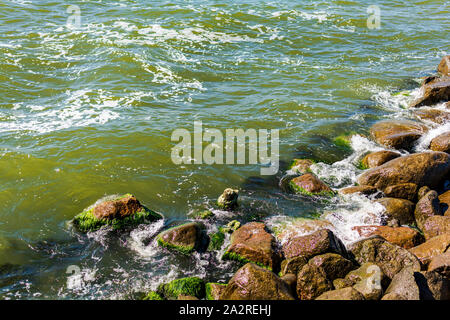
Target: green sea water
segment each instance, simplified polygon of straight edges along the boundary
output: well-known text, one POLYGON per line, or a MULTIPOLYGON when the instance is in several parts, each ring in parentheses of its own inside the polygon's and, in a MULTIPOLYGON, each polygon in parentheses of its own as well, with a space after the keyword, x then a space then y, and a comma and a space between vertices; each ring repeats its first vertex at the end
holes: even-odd
MULTIPOLYGON (((345 186, 358 171, 329 165, 347 158, 354 151, 332 144, 336 136, 353 131, 365 134, 375 121, 403 114, 403 101, 393 93, 418 87, 418 78, 433 73, 442 56, 450 52, 450 2, 445 0, 411 1, 376 1, 380 11, 380 28, 370 29, 367 24, 369 1, 158 1, 128 0, 94 1, 0 0, 0 299, 129 298, 177 276, 200 275, 213 281, 227 280, 237 265, 220 261, 215 255, 184 257, 169 254, 149 242, 162 227, 186 220, 190 211, 199 208, 209 208, 226 187, 240 188, 244 210, 236 217, 242 220, 262 220, 277 216, 304 216, 321 214, 325 204, 286 194, 278 185, 291 158, 311 158, 322 163, 322 177, 339 176, 328 183, 335 187, 345 186), (179 128, 192 129, 195 120, 202 121, 204 127, 222 130, 237 128, 278 129, 280 133, 280 172, 274 176, 260 176, 260 165, 176 165, 171 162, 172 132, 179 128), (167 217, 160 225, 138 228, 130 233, 115 235, 109 233, 79 234, 67 226, 67 221, 104 195, 132 193, 147 206, 167 217), (74 8, 79 8, 79 26, 74 21, 74 8), (339 174, 346 170, 352 171, 340 179, 339 174)), ((235 217, 223 215, 223 222, 235 217)))

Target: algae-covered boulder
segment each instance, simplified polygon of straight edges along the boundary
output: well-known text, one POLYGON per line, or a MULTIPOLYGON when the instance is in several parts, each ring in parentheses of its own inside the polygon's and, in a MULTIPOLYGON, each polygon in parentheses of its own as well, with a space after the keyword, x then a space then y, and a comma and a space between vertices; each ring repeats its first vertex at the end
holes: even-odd
POLYGON ((393 159, 397 158, 401 156, 399 153, 391 151, 383 150, 382 151, 378 151, 367 154, 361 161, 361 166, 366 169, 368 168, 372 168, 377 167, 393 159))
POLYGON ((447 153, 439 152, 424 152, 409 155, 394 159, 376 168, 370 169, 359 176, 357 180, 360 185, 368 185, 376 187, 383 191, 387 186, 403 183, 412 183, 417 184, 419 188, 423 186, 428 186, 432 188, 438 187, 445 177, 450 171, 450 157, 447 153))
POLYGON ((218 207, 224 210, 231 210, 235 209, 238 205, 238 199, 239 191, 234 189, 228 188, 224 190, 224 191, 219 197, 217 201, 217 203, 218 207))
POLYGON ((334 194, 332 189, 313 174, 308 173, 302 175, 298 177, 293 178, 289 183, 290 189, 295 193, 311 196, 333 196, 334 194))
POLYGON ((433 216, 437 215, 441 215, 441 208, 437 192, 432 190, 427 193, 420 199, 416 205, 414 214, 416 222, 418 227, 422 230, 427 219, 433 216))
POLYGON ((450 246, 450 233, 446 233, 441 235, 434 237, 428 240, 420 245, 410 249, 410 252, 416 256, 422 263, 424 265, 428 265, 434 257, 438 256, 447 251, 450 246))
POLYGON ((431 140, 430 147, 431 150, 436 151, 440 151, 448 153, 450 153, 450 132, 446 132, 438 136, 431 140))
POLYGON ((360 264, 369 262, 374 263, 379 266, 383 273, 391 279, 402 269, 406 267, 411 267, 416 271, 420 271, 421 265, 417 257, 406 249, 390 243, 381 237, 377 236, 374 236, 370 238, 358 241, 352 244, 350 250, 355 260, 360 264))
POLYGON ((220 300, 295 300, 288 285, 280 278, 272 272, 264 268, 258 266, 252 263, 247 263, 236 272, 220 296, 220 300))
POLYGON ((152 291, 148 293, 143 299, 144 300, 164 300, 164 298, 159 294, 155 291, 152 291))
POLYGON ((192 217, 196 219, 205 220, 214 218, 215 215, 214 214, 211 210, 201 210, 197 211, 194 211, 191 215, 192 217))
POLYGON ((156 237, 158 245, 169 249, 173 249, 180 252, 185 254, 189 254, 195 251, 202 251, 206 249, 208 245, 209 240, 204 231, 205 228, 203 224, 196 222, 192 222, 177 226, 169 229, 161 233, 156 237))
POLYGON ((267 232, 264 223, 252 222, 244 225, 234 232, 231 237, 231 243, 224 255, 222 259, 235 260, 246 263, 247 262, 252 262, 259 265, 273 270, 277 265, 279 263, 280 257, 276 249, 275 239, 271 234, 267 232))
POLYGON ((122 229, 129 226, 133 226, 144 223, 149 223, 163 218, 162 215, 151 210, 142 205, 136 198, 136 197, 130 194, 126 194, 122 196, 109 197, 100 201, 73 218, 73 225, 79 230, 85 232, 97 230, 104 226, 110 226, 115 230, 122 229))
POLYGON ((393 220, 397 220, 400 225, 409 225, 415 222, 414 214, 414 210, 415 206, 413 202, 405 199, 389 198, 382 198, 375 201, 385 207, 385 211, 383 217, 386 223, 388 223, 393 220))
POLYGON ((209 235, 210 239, 208 250, 212 251, 213 250, 220 250, 225 240, 225 235, 223 232, 219 231, 209 235))
POLYGON ((407 249, 411 248, 418 245, 423 242, 423 238, 421 234, 416 230, 408 227, 400 227, 378 226, 375 225, 371 226, 357 226, 352 228, 352 230, 356 230, 359 234, 361 236, 366 238, 374 235, 378 235, 382 237, 391 243, 407 249))
POLYGON ((227 284, 219 283, 206 283, 205 287, 206 295, 206 299, 209 300, 219 300, 220 296, 224 290, 226 288, 227 284))
POLYGON ((346 288, 328 291, 324 293, 315 299, 316 300, 365 300, 363 295, 358 291, 352 288, 353 287, 350 287, 346 288))
POLYGON ((232 233, 238 229, 240 228, 241 224, 240 222, 236 220, 232 220, 224 226, 220 227, 219 230, 224 233, 232 233))
POLYGON ((205 284, 203 280, 197 277, 188 277, 174 280, 168 283, 159 285, 157 291, 159 295, 168 299, 177 299, 180 295, 191 296, 201 299, 205 297, 205 284))
POLYGON ((291 164, 289 168, 291 170, 296 173, 301 174, 310 173, 311 171, 310 167, 315 163, 315 162, 309 159, 294 159, 291 164))
POLYGON ((371 135, 376 142, 390 148, 410 150, 416 140, 418 140, 423 134, 427 132, 427 127, 417 122, 402 120, 386 120, 375 123, 370 130, 371 135))

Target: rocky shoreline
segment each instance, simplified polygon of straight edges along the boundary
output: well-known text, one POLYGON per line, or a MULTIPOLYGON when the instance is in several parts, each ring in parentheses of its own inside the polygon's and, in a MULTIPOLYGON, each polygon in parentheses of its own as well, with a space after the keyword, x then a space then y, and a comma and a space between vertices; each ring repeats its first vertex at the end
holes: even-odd
MULTIPOLYGON (((303 196, 327 199, 355 194, 363 196, 384 207, 382 223, 378 225, 365 224, 351 228, 361 239, 346 246, 324 221, 318 220, 301 221, 295 228, 303 229, 300 235, 293 235, 285 230, 270 230, 264 222, 252 221, 242 224, 235 220, 219 227, 217 232, 208 234, 203 221, 214 219, 214 212, 210 210, 195 212, 192 221, 163 231, 156 236, 156 243, 170 254, 190 255, 194 252, 223 251, 222 259, 235 261, 242 266, 227 283, 206 283, 199 277, 180 278, 160 285, 157 290, 146 293, 144 300, 183 299, 242 300, 450 300, 450 131, 438 134, 429 141, 426 151, 416 152, 415 147, 420 138, 434 129, 426 123, 447 124, 450 117, 450 81, 450 56, 445 56, 437 68, 438 74, 424 78, 420 95, 409 106, 418 120, 385 120, 375 123, 370 130, 371 139, 384 149, 366 154, 358 162, 358 168, 364 171, 358 176, 356 185, 334 190, 319 178, 311 169, 314 161, 307 159, 294 159, 289 170, 290 174, 282 183, 286 191, 303 196), (438 103, 441 108, 428 108, 438 103)), ((95 231, 104 226, 119 230, 163 219, 162 215, 145 207, 131 193, 121 196, 101 200, 75 217, 72 225, 81 232, 95 231)), ((226 189, 217 201, 217 209, 233 212, 239 208, 239 190, 226 189)), ((347 146, 355 133, 335 140, 339 144, 347 146)))

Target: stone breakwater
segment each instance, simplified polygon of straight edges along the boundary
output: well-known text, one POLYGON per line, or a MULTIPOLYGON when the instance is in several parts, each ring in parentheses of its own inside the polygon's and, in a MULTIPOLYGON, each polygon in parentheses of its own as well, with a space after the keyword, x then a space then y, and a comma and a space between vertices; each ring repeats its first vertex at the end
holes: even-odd
MULTIPOLYGON (((370 137, 381 149, 365 154, 358 160, 357 167, 362 170, 354 185, 339 189, 333 189, 313 172, 314 161, 307 159, 293 159, 289 172, 280 183, 284 191, 324 201, 354 193, 384 207, 381 224, 358 224, 350 229, 360 237, 357 241, 346 243, 335 233, 331 222, 317 219, 300 219, 293 225, 270 230, 267 224, 257 221, 241 222, 234 220, 218 227, 216 232, 209 232, 204 223, 215 220, 215 210, 230 212, 230 218, 234 211, 239 209, 239 190, 227 188, 217 200, 217 208, 195 212, 189 222, 163 231, 155 237, 157 244, 169 254, 184 255, 209 251, 220 253, 223 260, 232 260, 241 265, 227 283, 206 282, 199 277, 187 277, 160 284, 156 290, 145 293, 144 300, 178 299, 241 300, 298 300, 450 300, 450 129, 446 125, 450 119, 450 56, 445 56, 437 68, 437 74, 424 78, 418 97, 409 104, 417 120, 386 120, 375 123, 370 130, 370 137)), ((73 226, 82 232, 96 231, 100 228, 111 228, 119 232, 143 223, 152 223, 165 217, 145 207, 131 193, 101 200, 73 218, 73 226)), ((356 133, 336 138, 335 143, 346 146, 356 133)))

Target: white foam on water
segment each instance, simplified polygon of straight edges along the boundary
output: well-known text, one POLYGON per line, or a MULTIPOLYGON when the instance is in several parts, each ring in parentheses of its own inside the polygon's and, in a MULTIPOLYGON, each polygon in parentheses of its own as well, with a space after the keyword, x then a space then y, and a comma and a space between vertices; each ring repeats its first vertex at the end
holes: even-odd
POLYGON ((127 242, 127 246, 131 249, 137 252, 142 258, 150 259, 161 252, 154 238, 150 243, 146 245, 145 241, 157 235, 162 229, 164 225, 164 218, 157 221, 150 224, 139 225, 139 226, 130 232, 129 238, 127 242))
POLYGON ((450 132, 450 122, 448 122, 436 128, 430 130, 419 139, 416 143, 414 150, 417 152, 431 151, 428 149, 432 140, 436 137, 444 133, 449 132, 450 132))
POLYGON ((396 92, 394 93, 390 90, 382 89, 376 86, 372 86, 365 88, 374 93, 373 94, 372 99, 380 106, 384 109, 390 111, 400 111, 408 108, 411 102, 418 98, 422 96, 423 92, 419 87, 410 91, 406 90, 401 92, 396 92))

